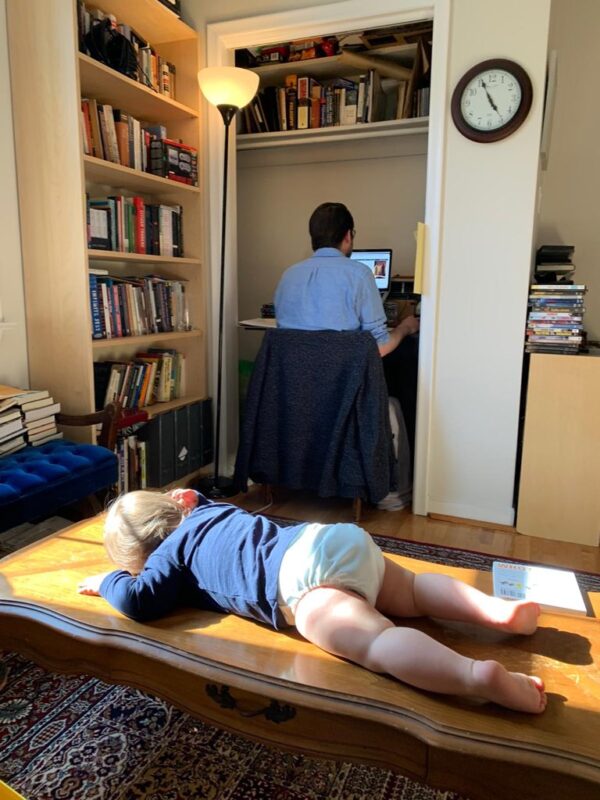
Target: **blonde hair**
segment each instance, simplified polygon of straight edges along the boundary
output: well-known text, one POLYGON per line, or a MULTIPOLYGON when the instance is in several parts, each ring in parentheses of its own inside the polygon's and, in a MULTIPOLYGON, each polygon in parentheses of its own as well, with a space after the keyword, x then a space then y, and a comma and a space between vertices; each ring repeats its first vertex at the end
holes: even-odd
POLYGON ((104 524, 104 543, 109 556, 113 562, 123 569, 133 574, 140 573, 148 557, 182 521, 185 515, 184 509, 171 495, 139 489, 122 495, 111 504, 104 524))

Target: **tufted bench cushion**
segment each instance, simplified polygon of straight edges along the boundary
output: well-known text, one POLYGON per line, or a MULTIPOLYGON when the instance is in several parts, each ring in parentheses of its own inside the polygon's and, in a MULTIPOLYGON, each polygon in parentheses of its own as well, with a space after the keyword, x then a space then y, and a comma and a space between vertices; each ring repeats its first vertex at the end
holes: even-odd
POLYGON ((85 497, 116 482, 117 478, 118 462, 116 455, 104 447, 76 443, 65 440, 55 440, 37 447, 29 446, 16 453, 0 458, 0 531, 37 518, 50 515, 60 508, 85 497))

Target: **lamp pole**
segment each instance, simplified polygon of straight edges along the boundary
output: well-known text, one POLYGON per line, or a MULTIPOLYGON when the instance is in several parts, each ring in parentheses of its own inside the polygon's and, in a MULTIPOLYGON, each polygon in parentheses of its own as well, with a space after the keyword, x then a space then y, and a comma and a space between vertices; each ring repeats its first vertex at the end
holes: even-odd
POLYGON ((235 493, 232 480, 221 476, 219 471, 221 418, 223 346, 225 261, 228 175, 229 149, 229 135, 230 125, 238 110, 237 106, 220 104, 217 108, 221 114, 224 124, 224 162, 222 204, 221 241, 220 283, 219 306, 218 338, 217 391, 217 402, 215 428, 215 450, 214 457, 215 467, 212 486, 209 490, 210 496, 214 499, 229 497, 235 493))
POLYGON ((225 271, 227 202, 229 149, 229 132, 231 123, 239 109, 251 101, 258 87, 258 76, 250 71, 234 67, 210 67, 202 70, 198 76, 201 89, 206 98, 219 110, 224 124, 224 158, 222 202, 221 239, 218 332, 217 359, 217 388, 214 447, 214 474, 199 481, 198 488, 206 496, 216 500, 229 497, 236 493, 232 479, 220 475, 220 458, 222 403, 225 271))

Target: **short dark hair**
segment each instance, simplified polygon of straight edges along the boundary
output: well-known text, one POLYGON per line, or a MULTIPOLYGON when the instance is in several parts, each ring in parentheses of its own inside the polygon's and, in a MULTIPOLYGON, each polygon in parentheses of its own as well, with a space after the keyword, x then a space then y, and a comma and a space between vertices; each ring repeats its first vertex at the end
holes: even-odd
POLYGON ((354 220, 346 206, 341 203, 325 202, 318 206, 312 214, 309 221, 309 230, 313 251, 323 247, 338 247, 348 231, 354 231, 354 220))

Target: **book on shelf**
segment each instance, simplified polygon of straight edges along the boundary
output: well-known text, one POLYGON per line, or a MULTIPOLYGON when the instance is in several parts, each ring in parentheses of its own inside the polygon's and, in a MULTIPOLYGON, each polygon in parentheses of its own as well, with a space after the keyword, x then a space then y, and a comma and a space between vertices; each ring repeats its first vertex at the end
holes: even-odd
POLYGON ((192 329, 190 321, 185 284, 184 280, 171 280, 152 275, 145 278, 89 275, 92 334, 92 339, 108 339, 159 333, 188 331, 192 329))
POLYGON ((137 353, 132 361, 103 361, 94 363, 95 404, 98 409, 118 399, 124 410, 130 410, 147 407, 159 402, 167 402, 185 396, 185 355, 174 350, 152 349, 137 353))
POLYGON ((131 197, 120 195, 87 199, 88 239, 88 248, 93 249, 142 254, 180 257, 184 256, 183 231, 183 209, 181 205, 154 204, 146 203, 140 195, 131 197))
POLYGON ((494 561, 492 571, 494 596, 512 600, 528 600, 538 603, 544 610, 583 615, 587 615, 587 606, 574 572, 560 569, 508 562, 494 561))
MULTIPOLYGON (((109 19, 113 30, 125 37, 130 44, 136 63, 132 68, 128 66, 123 71, 128 77, 150 87, 161 94, 174 99, 176 95, 176 68, 170 61, 159 55, 156 49, 144 39, 125 21, 118 20, 114 15, 107 14, 99 9, 88 9, 82 0, 77 0, 77 17, 79 50, 89 56, 105 62, 96 48, 90 45, 88 37, 93 24, 101 23, 105 19, 109 19)), ((174 12, 179 16, 179 0, 158 0, 172 9, 174 2, 178 10, 174 12)))
POLYGON ((198 171, 197 152, 195 148, 182 142, 168 138, 166 126, 160 124, 143 122, 125 110, 116 108, 106 103, 100 103, 92 98, 81 98, 81 131, 84 153, 122 166, 196 186, 198 185, 198 171))

